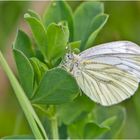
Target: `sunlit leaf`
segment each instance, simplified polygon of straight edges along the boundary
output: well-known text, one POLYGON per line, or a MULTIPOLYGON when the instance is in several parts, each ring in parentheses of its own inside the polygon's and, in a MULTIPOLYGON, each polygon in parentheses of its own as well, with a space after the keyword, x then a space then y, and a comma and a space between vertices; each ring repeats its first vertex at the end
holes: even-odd
POLYGON ((37 18, 35 19, 41 20, 41 18, 39 14, 34 11, 30 9, 29 8, 28 13, 31 17, 37 18))

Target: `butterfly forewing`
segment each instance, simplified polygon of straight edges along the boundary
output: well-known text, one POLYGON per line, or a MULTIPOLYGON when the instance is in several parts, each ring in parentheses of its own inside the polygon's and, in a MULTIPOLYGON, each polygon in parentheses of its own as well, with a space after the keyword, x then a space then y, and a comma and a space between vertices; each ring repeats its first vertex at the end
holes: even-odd
POLYGON ((89 60, 91 61, 109 64, 116 66, 121 69, 123 69, 131 73, 136 75, 139 79, 140 81, 140 47, 137 45, 131 42, 125 41, 118 41, 116 42, 107 43, 105 44, 96 46, 81 53, 80 55, 81 61, 89 60))
MULTIPOLYGON (((125 41, 119 41, 117 42, 113 42, 100 45, 94 47, 84 51, 83 52, 79 54, 79 66, 81 66, 79 75, 74 75, 76 79, 78 84, 85 94, 92 99, 92 100, 105 106, 107 106, 118 103, 128 98, 132 95, 134 94, 138 87, 138 85, 140 78, 140 47, 135 44, 131 42, 125 41)), ((73 71, 77 71, 74 68, 73 71)))
POLYGON ((136 54, 140 54, 140 49, 138 45, 132 42, 128 41, 114 41, 116 42, 112 42, 99 45, 95 46, 84 51, 80 53, 81 58, 85 58, 90 57, 101 54, 112 54, 121 53, 125 53, 129 54, 127 53, 136 54))

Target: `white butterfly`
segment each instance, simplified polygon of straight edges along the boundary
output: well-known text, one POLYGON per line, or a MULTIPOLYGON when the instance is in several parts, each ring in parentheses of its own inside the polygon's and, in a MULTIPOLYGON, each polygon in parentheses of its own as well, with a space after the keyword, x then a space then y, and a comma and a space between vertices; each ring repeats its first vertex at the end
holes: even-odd
POLYGON ((67 53, 63 62, 63 67, 74 76, 79 86, 86 95, 92 100, 104 106, 109 106, 120 102, 128 98, 134 94, 138 87, 138 86, 140 79, 140 47, 137 45, 131 42, 127 41, 115 41, 117 42, 112 42, 95 46, 84 51, 77 55, 73 53, 67 53))

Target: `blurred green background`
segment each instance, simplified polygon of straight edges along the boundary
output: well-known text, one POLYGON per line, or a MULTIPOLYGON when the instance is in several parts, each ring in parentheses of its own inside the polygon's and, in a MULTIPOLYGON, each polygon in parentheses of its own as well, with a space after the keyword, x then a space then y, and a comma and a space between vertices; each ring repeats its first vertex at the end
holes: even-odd
MULTIPOLYGON (((107 23, 103 29, 99 34, 94 44, 98 44, 118 40, 127 40, 132 41, 140 45, 140 2, 137 1, 133 2, 125 2, 115 1, 113 2, 103 2, 105 7, 105 13, 109 14, 109 19, 107 23)), ((23 16, 25 12, 29 9, 35 10, 41 15, 46 8, 49 2, 41 2, 37 1, 33 2, 20 2, 0 2, 0 48, 5 54, 9 63, 15 72, 15 66, 13 62, 13 58, 11 54, 11 49, 12 43, 15 37, 16 32, 19 27, 30 34, 30 32, 24 20, 23 16)), ((10 86, 4 74, 0 67, 0 137, 8 135, 17 134, 24 134, 30 132, 26 119, 19 115, 21 111, 10 86), (16 120, 19 120, 22 119, 20 130, 15 124, 16 120)), ((125 106, 127 111, 127 116, 125 126, 122 130, 120 134, 119 138, 140 138, 140 90, 138 90, 136 94, 130 99, 122 103, 122 106, 125 106)), ((75 9, 80 2, 71 2, 67 2, 75 9)))

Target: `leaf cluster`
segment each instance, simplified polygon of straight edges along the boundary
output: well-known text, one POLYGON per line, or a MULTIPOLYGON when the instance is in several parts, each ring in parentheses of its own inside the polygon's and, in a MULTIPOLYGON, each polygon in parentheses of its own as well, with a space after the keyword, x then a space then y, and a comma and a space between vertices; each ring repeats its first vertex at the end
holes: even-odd
MULTIPOLYGON (((125 111, 123 107, 117 106, 109 108, 105 108, 95 104, 87 97, 84 94, 80 95, 80 90, 73 76, 62 69, 58 67, 66 52, 66 47, 69 43, 74 52, 75 50, 82 51, 92 46, 96 37, 100 31, 107 21, 108 15, 104 13, 104 7, 103 3, 99 2, 84 2, 79 5, 74 12, 73 12, 71 7, 64 1, 56 1, 50 3, 42 18, 38 14, 31 10, 30 10, 23 16, 29 25, 33 35, 32 41, 29 37, 24 31, 20 30, 18 32, 15 40, 13 44, 13 52, 19 76, 19 80, 23 89, 33 105, 42 111, 47 117, 45 118, 49 124, 54 116, 56 117, 58 122, 59 136, 61 138, 75 138, 79 139, 106 138, 115 138, 118 134, 124 123, 125 119, 125 111)), ((49 134, 50 138, 52 138, 52 134, 49 134)))

